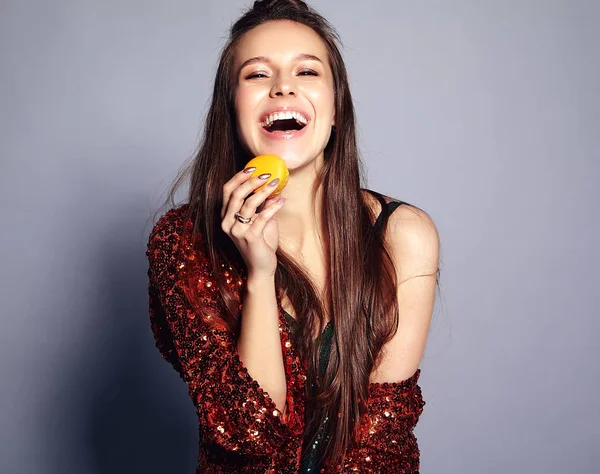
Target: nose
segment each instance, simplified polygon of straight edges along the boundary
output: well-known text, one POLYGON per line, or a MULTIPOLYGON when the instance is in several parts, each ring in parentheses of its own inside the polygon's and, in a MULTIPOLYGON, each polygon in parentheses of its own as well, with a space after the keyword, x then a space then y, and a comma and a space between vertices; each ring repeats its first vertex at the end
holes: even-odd
POLYGON ((270 95, 273 97, 296 96, 296 90, 295 86, 291 80, 286 78, 279 77, 273 84, 270 95))

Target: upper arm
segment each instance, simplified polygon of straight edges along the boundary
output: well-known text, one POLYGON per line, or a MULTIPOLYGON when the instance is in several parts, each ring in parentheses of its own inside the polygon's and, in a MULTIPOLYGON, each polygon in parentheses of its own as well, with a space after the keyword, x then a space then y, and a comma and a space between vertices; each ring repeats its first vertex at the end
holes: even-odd
POLYGON ((402 204, 389 218, 385 239, 396 270, 397 280, 397 294, 399 313, 399 322, 397 331, 390 341, 384 345, 380 364, 371 375, 370 382, 395 382, 407 379, 415 373, 423 357, 426 341, 435 300, 439 253, 439 237, 435 224, 427 213, 417 208, 402 204))

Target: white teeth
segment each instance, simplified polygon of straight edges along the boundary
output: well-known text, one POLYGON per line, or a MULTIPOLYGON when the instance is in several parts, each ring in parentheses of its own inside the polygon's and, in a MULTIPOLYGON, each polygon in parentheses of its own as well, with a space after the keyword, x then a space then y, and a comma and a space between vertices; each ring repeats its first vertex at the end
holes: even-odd
POLYGON ((283 112, 276 112, 271 114, 266 118, 264 122, 261 123, 261 126, 266 127, 270 126, 274 121, 279 120, 284 120, 295 119, 299 123, 305 125, 309 122, 303 115, 298 112, 294 111, 285 111, 283 112))

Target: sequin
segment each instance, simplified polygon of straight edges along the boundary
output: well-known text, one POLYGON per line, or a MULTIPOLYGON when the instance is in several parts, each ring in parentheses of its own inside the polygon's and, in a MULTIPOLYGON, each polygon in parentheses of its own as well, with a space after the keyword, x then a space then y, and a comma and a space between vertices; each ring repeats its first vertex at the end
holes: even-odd
MULTIPOLYGON (((299 472, 304 428, 305 362, 300 360, 291 341, 289 328, 278 296, 279 329, 287 383, 286 410, 284 416, 277 408, 271 398, 249 374, 239 358, 234 335, 209 314, 196 314, 186 297, 186 285, 191 284, 201 293, 199 301, 212 311, 223 310, 224 304, 210 271, 208 261, 191 238, 192 223, 185 218, 187 204, 169 211, 158 220, 150 235, 146 254, 149 261, 149 310, 150 322, 158 350, 184 380, 197 412, 200 436, 198 454, 197 473, 261 473, 295 474, 299 472)), ((335 466, 326 463, 320 473, 336 473, 359 472, 364 473, 393 472, 399 474, 413 474, 419 471, 419 451, 413 431, 424 405, 418 381, 420 369, 408 380, 391 384, 370 384, 367 412, 359 428, 360 442, 347 450, 342 463, 335 466)), ((229 286, 234 293, 242 290, 244 276, 229 286)), ((230 277, 234 269, 222 263, 222 276, 230 277)))

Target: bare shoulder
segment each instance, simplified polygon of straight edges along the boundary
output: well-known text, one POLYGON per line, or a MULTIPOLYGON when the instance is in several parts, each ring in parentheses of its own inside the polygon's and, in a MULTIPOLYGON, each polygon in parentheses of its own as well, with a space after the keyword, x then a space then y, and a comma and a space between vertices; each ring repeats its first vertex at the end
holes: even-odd
POLYGON ((400 281, 419 275, 430 275, 438 271, 439 250, 440 242, 438 230, 431 216, 425 211, 413 205, 404 203, 400 206, 390 215, 386 232, 386 239, 395 260, 399 265, 400 281))
MULTIPOLYGON (((439 238, 436 226, 431 217, 426 211, 414 205, 384 194, 378 193, 386 203, 394 201, 402 204, 391 213, 388 222, 386 234, 386 239, 395 244, 406 243, 401 241, 407 239, 425 245, 428 243, 434 245, 439 244, 439 238)), ((362 191, 363 200, 376 218, 381 212, 381 204, 380 200, 368 191, 364 189, 362 191)))
POLYGON ((438 240, 438 233, 437 228, 431 216, 424 210, 408 203, 402 203, 389 217, 388 225, 390 229, 390 236, 401 237, 411 239, 415 239, 421 242, 433 239, 438 240), (396 234, 404 234, 401 236, 396 234))

